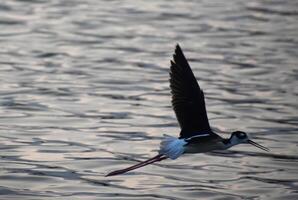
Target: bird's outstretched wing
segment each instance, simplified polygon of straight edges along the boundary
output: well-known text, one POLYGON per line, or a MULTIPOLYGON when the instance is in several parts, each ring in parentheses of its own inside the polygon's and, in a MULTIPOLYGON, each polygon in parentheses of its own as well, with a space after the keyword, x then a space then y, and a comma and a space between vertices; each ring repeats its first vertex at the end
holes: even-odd
POLYGON ((205 105, 204 94, 200 88, 198 83, 183 53, 179 45, 177 44, 173 57, 173 61, 171 61, 170 76, 170 85, 172 96, 172 105, 181 128, 180 138, 187 138, 195 136, 213 134, 209 124, 205 105))

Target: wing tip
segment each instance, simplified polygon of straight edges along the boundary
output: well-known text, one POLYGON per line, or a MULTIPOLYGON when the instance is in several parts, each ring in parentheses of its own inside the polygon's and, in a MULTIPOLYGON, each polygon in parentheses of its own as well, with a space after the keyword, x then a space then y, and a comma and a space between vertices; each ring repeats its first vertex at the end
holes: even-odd
POLYGON ((187 59, 186 58, 182 50, 182 49, 178 43, 177 42, 173 56, 173 59, 176 64, 184 64, 188 65, 187 59))
POLYGON ((175 56, 176 56, 182 53, 182 50, 179 44, 177 43, 175 48, 175 52, 173 56, 175 60, 175 56))

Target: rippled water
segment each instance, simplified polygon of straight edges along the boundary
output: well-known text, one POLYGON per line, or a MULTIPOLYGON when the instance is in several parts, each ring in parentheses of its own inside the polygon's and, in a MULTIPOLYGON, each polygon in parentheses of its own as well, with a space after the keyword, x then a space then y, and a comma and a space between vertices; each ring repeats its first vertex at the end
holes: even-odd
POLYGON ((0 199, 182 199, 298 199, 298 136, 298 105, 297 101, 298 91, 298 2, 290 0, 268 1, 247 1, 243 0, 223 1, 168 1, 164 0, 150 1, 113 1, 12 0, 0 2, 0 90, 0 168, 0 199), (155 155, 160 140, 163 134, 178 135, 179 128, 170 105, 170 95, 168 83, 169 60, 178 41, 182 47, 205 93, 210 122, 215 130, 221 131, 223 136, 228 137, 228 133, 237 129, 249 132, 256 141, 270 148, 272 152, 266 153, 247 145, 240 145, 226 152, 194 155, 186 155, 174 161, 168 160, 121 176, 103 177, 108 172, 128 166, 155 155))

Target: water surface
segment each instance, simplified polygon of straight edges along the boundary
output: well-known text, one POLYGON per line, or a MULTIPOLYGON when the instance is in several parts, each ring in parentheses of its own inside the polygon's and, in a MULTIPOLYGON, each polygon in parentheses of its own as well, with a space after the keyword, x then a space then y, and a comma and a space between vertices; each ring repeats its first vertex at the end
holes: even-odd
POLYGON ((246 1, 242 0, 224 1, 168 1, 164 0, 150 1, 98 1, 94 0, 82 1, 11 0, 0 2, 0 168, 0 199, 174 199, 298 199, 298 159, 297 155, 298 107, 298 58, 298 5, 296 1, 246 1), (205 93, 208 113, 211 125, 225 137, 233 130, 245 130, 259 143, 270 148, 271 152, 267 153, 248 145, 240 145, 226 152, 184 156, 174 161, 166 161, 134 171, 122 176, 104 177, 105 173, 134 164, 156 154, 162 134, 178 135, 179 128, 170 104, 170 94, 168 82, 169 62, 176 43, 180 43, 205 93))

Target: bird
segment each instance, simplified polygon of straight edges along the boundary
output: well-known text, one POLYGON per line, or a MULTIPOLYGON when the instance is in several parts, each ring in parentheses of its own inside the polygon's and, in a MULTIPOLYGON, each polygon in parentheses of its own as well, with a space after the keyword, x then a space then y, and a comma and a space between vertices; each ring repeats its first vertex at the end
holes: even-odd
POLYGON ((206 153, 216 150, 226 150, 233 146, 240 144, 251 144, 265 151, 269 151, 269 149, 251 140, 247 133, 240 131, 236 131, 232 132, 229 138, 223 138, 211 129, 207 115, 205 103, 204 93, 199 85, 179 44, 177 44, 173 55, 173 59, 170 62, 170 79, 169 79, 172 98, 171 103, 181 129, 179 137, 175 137, 165 134, 160 144, 160 148, 157 155, 145 161, 139 163, 127 168, 110 172, 105 176, 113 176, 123 174, 132 170, 157 162, 170 158, 170 159, 174 160, 184 154, 206 153))

